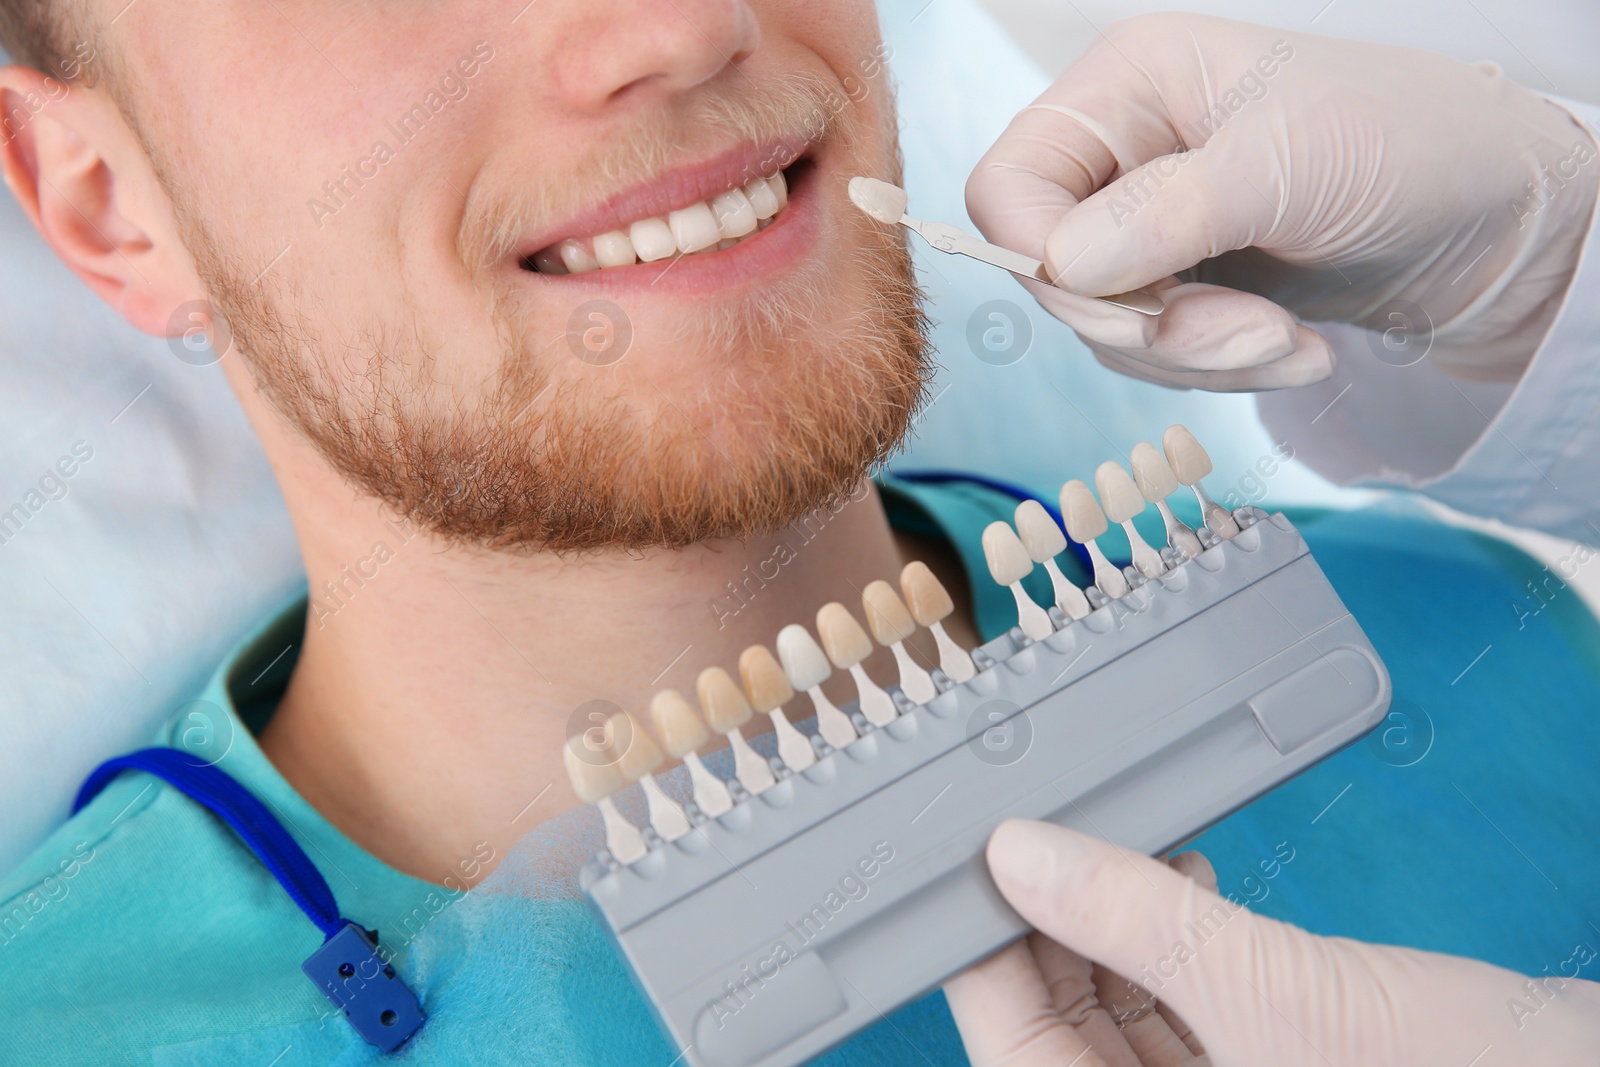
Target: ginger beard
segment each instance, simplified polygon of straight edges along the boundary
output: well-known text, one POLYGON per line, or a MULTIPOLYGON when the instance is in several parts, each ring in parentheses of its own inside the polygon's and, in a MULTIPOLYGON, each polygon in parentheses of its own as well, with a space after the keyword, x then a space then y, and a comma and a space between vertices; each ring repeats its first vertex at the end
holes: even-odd
MULTIPOLYGON (((335 330, 306 318, 292 284, 262 285, 245 276, 185 197, 172 197, 198 270, 263 394, 344 479, 448 542, 504 550, 674 547, 774 530, 851 491, 904 440, 932 373, 921 301, 904 238, 854 211, 841 194, 849 173, 874 173, 900 179, 894 136, 865 137, 855 106, 811 75, 770 78, 765 89, 700 101, 680 125, 660 123, 601 149, 612 157, 574 167, 571 173, 642 178, 685 156, 680 144, 727 144, 825 128, 816 143, 850 162, 815 177, 828 214, 829 249, 790 269, 770 291, 718 299, 670 327, 651 330, 635 315, 632 348, 614 365, 586 365, 567 344, 565 318, 583 296, 535 301, 513 281, 482 285, 502 351, 496 372, 472 395, 442 391, 429 370, 450 357, 427 343, 418 318, 335 330), (355 338, 365 340, 351 364, 355 338)), ((503 260, 505 249, 495 243, 530 216, 556 218, 549 188, 494 203, 475 197, 466 214, 491 225, 464 228, 459 242, 467 269, 503 260)), ((885 130, 893 130, 893 108, 885 106, 885 130)))

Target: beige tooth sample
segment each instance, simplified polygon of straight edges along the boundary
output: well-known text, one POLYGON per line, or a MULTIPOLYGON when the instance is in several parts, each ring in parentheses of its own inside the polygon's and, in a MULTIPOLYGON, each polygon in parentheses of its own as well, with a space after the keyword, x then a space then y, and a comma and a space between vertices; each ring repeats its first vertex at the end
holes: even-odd
POLYGON ((1179 488, 1179 483, 1163 455, 1149 442, 1141 442, 1132 449, 1131 458, 1134 479, 1144 499, 1156 506, 1164 521, 1168 544, 1188 560, 1196 557, 1204 549, 1193 530, 1175 516, 1166 499, 1179 488))
POLYGON ((761 645, 754 645, 744 650, 739 659, 739 672, 745 692, 754 710, 768 715, 773 724, 780 757, 787 766, 798 773, 816 763, 815 751, 810 740, 790 723, 781 707, 796 695, 786 674, 770 650, 761 645))
POLYGON ((758 220, 753 206, 742 190, 734 189, 714 197, 709 203, 718 224, 720 236, 724 239, 735 239, 756 231, 758 220))
POLYGON ((1144 510, 1146 503, 1137 486, 1121 464, 1113 460, 1102 463, 1095 473, 1095 486, 1103 509, 1108 519, 1121 525, 1129 541, 1132 561, 1135 568, 1146 577, 1159 577, 1166 569, 1158 553, 1142 537, 1131 520, 1144 510))
POLYGON ((672 211, 668 216, 668 223, 678 251, 688 254, 714 247, 722 237, 717 219, 709 205, 703 201, 685 208, 672 211))
POLYGON ((998 584, 1009 587, 1015 599, 1019 617, 1018 625, 1027 636, 1035 640, 1043 640, 1053 632, 1053 626, 1045 609, 1035 602, 1020 583, 1033 570, 1034 564, 1018 536, 1011 526, 1003 521, 995 521, 985 528, 982 535, 982 545, 991 575, 998 584))
POLYGON ((845 749, 856 740, 858 735, 847 715, 833 704, 820 688, 821 684, 833 671, 825 652, 801 624, 790 624, 779 632, 776 643, 778 657, 789 680, 796 690, 805 691, 815 706, 819 735, 834 749, 845 749))
POLYGON ((614 754, 609 748, 597 751, 589 747, 583 733, 569 738, 563 748, 563 761, 574 791, 584 802, 597 805, 604 823, 607 847, 614 859, 621 864, 631 864, 644 856, 648 849, 640 830, 625 819, 615 807, 612 795, 625 784, 614 754))
POLYGON ((716 818, 733 808, 732 797, 724 782, 705 767, 698 753, 710 740, 710 731, 688 700, 675 690, 664 690, 654 695, 649 709, 653 727, 667 755, 683 762, 689 773, 695 804, 707 818, 716 818))
POLYGON ((1118 569, 1111 564, 1094 540, 1108 531, 1107 518, 1088 486, 1080 480, 1074 479, 1063 485, 1060 494, 1060 506, 1067 532, 1072 539, 1084 545, 1090 553, 1096 585, 1107 597, 1118 598, 1128 591, 1126 579, 1118 569))
POLYGON ((891 696, 867 675, 862 663, 873 651, 872 639, 842 603, 831 602, 819 610, 816 621, 818 634, 828 657, 835 667, 850 671, 857 687, 859 708, 868 722, 880 727, 892 722, 898 714, 891 696))
POLYGON ((887 581, 876 580, 863 589, 862 600, 869 628, 879 644, 891 648, 899 669, 901 691, 914 704, 924 704, 937 696, 937 688, 928 672, 913 660, 903 643, 915 632, 916 624, 909 610, 887 581))
POLYGON ((629 227, 628 235, 638 257, 641 261, 652 262, 667 258, 677 253, 677 244, 672 232, 666 221, 660 218, 652 217, 634 223, 629 227))
POLYGON ((755 751, 742 735, 741 728, 753 715, 752 707, 729 674, 720 667, 710 667, 703 670, 697 678, 697 695, 706 720, 712 730, 727 737, 734 753, 736 777, 752 795, 757 795, 776 785, 776 779, 765 758, 755 751))
POLYGON ((594 254, 579 241, 575 239, 567 239, 560 242, 557 250, 567 273, 575 274, 598 270, 601 265, 594 254))
POLYGON ((1091 607, 1082 590, 1065 578, 1054 558, 1067 548, 1067 539, 1060 527, 1038 500, 1023 500, 1015 510, 1015 523, 1021 542, 1032 560, 1044 566, 1051 579, 1057 606, 1071 619, 1080 619, 1089 614, 1091 607))
POLYGON ((632 716, 624 711, 610 715, 609 725, 612 747, 617 756, 617 766, 623 778, 640 784, 647 801, 650 822, 662 839, 671 842, 689 832, 691 826, 682 808, 662 791, 653 774, 665 760, 662 751, 632 716))
POLYGON ((634 264, 637 260, 633 244, 628 235, 621 231, 611 231, 593 238, 594 255, 600 267, 605 268, 623 266, 634 264))
POLYGON ((946 633, 941 621, 953 613, 954 605, 949 593, 927 565, 920 561, 912 561, 903 568, 900 578, 901 591, 914 621, 933 632, 940 655, 940 668, 946 676, 956 683, 966 682, 975 676, 976 668, 969 654, 946 633))
POLYGON ((1191 488, 1200 504, 1205 525, 1220 538, 1227 539, 1238 533, 1238 526, 1228 511, 1211 499, 1202 486, 1201 480, 1212 472, 1213 467, 1209 456, 1194 436, 1182 424, 1173 424, 1164 432, 1162 441, 1167 460, 1178 481, 1191 488))

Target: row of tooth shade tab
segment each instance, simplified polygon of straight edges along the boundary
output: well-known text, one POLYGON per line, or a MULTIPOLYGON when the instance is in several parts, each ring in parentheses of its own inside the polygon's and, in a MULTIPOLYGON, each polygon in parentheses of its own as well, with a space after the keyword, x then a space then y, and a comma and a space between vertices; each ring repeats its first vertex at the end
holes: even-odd
POLYGON ((738 683, 723 667, 709 666, 698 675, 694 702, 674 689, 657 692, 649 706, 649 732, 631 714, 618 710, 605 725, 569 738, 563 752, 565 766, 579 799, 597 806, 604 820, 608 851, 617 863, 630 864, 645 856, 654 842, 671 842, 689 832, 697 821, 727 814, 736 803, 774 787, 779 776, 801 772, 914 707, 933 699, 942 688, 972 679, 977 671, 970 655, 946 633, 943 622, 955 609, 949 592, 925 564, 913 561, 901 572, 899 592, 888 581, 873 581, 861 592, 866 628, 843 603, 828 603, 816 615, 816 636, 801 624, 790 624, 776 635, 776 655, 764 645, 751 645, 738 657, 738 683), (897 663, 900 701, 868 675, 863 665, 875 643, 891 650, 897 663), (820 686, 837 669, 850 673, 857 689, 860 723, 831 702, 820 686), (692 805, 679 805, 654 778, 669 758, 683 762, 691 785, 692 805), (777 758, 762 757, 743 736, 743 729, 757 713, 770 717, 776 742, 777 758), (648 806, 648 829, 637 826, 617 809, 614 796, 630 783, 638 783, 648 806), (938 648, 939 667, 930 673, 915 661, 904 644, 922 626, 930 631, 938 648), (724 781, 701 758, 715 734, 727 738, 733 756, 734 778, 724 781), (799 692, 805 692, 816 714, 817 735, 802 733, 782 710, 799 692))
POLYGON ((1040 641, 1055 630, 1047 609, 1030 596, 1021 583, 1037 565, 1043 565, 1051 579, 1055 605, 1070 621, 1083 618, 1095 608, 1127 594, 1132 585, 1163 574, 1217 542, 1233 537, 1240 529, 1231 514, 1208 497, 1200 481, 1213 470, 1208 453, 1184 426, 1172 425, 1163 434, 1163 452, 1143 441, 1131 453, 1132 474, 1115 459, 1102 464, 1095 472, 1095 490, 1076 478, 1065 483, 1060 489, 1060 509, 1065 533, 1039 501, 1027 499, 1017 506, 1013 526, 1001 520, 993 523, 982 533, 985 558, 994 581, 1011 589, 1018 607, 1018 625, 1028 637, 1040 641), (1087 592, 1066 579, 1055 560, 1067 547, 1067 536, 1084 546, 1092 561, 1094 580, 1087 592), (1198 533, 1176 518, 1166 500, 1182 485, 1191 488, 1201 506, 1205 527, 1198 533), (1120 524, 1129 541, 1133 563, 1121 570, 1110 562, 1097 543, 1113 522, 1120 524), (1145 541, 1132 522, 1150 503, 1155 505, 1164 519, 1167 543, 1158 550, 1145 541))

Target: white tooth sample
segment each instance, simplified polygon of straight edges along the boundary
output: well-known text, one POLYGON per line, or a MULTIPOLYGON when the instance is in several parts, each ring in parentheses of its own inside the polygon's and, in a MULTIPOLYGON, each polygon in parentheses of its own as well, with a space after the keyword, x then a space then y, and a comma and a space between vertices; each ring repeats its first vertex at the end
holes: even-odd
POLYGON ((868 626, 878 643, 890 648, 895 656, 899 671, 901 692, 914 703, 922 704, 933 699, 938 692, 930 674, 913 660, 903 643, 915 632, 916 624, 904 602, 886 581, 876 580, 863 589, 862 600, 868 626))
POLYGON ((768 176, 766 180, 769 187, 777 199, 780 211, 788 202, 787 180, 781 170, 779 170, 768 176))
POLYGON ((744 690, 754 710, 768 715, 773 724, 780 758, 794 771, 802 771, 816 762, 816 754, 810 740, 791 725, 781 707, 795 696, 794 690, 781 666, 765 646, 753 645, 744 650, 739 659, 739 671, 744 690))
POLYGON ((570 737, 563 747, 563 761, 574 791, 583 802, 595 804, 603 817, 608 851, 620 864, 631 864, 644 856, 648 849, 640 830, 625 819, 615 807, 612 795, 625 783, 612 752, 596 753, 588 748, 583 734, 570 737))
POLYGON ((895 226, 904 215, 908 202, 907 194, 902 188, 878 179, 862 176, 850 178, 847 191, 853 203, 865 213, 877 220, 895 226))
POLYGON ((873 651, 872 639, 842 603, 831 602, 819 610, 816 621, 818 635, 829 658, 836 667, 850 671, 858 689, 858 705, 864 717, 875 726, 885 726, 896 718, 897 712, 891 696, 867 675, 862 663, 873 651))
POLYGON ((1179 483, 1163 455, 1149 442, 1141 442, 1132 449, 1131 458, 1134 478, 1143 497, 1158 508, 1166 528, 1168 544, 1188 560, 1197 557, 1203 548, 1193 530, 1175 516, 1166 499, 1179 488, 1179 483))
POLYGON ((1016 528, 1023 545, 1032 560, 1044 566, 1050 576, 1057 606, 1071 619, 1080 619, 1089 614, 1091 607, 1082 590, 1066 579, 1055 560, 1056 556, 1067 549, 1067 539, 1060 527, 1040 502, 1035 500, 1024 500, 1018 506, 1015 513, 1016 528))
POLYGON ((1121 572, 1111 564, 1094 540, 1108 531, 1107 519, 1088 486, 1080 480, 1074 479, 1064 484, 1060 493, 1061 510, 1068 535, 1088 549, 1092 560, 1096 586, 1108 597, 1115 598, 1124 595, 1128 590, 1127 582, 1121 572))
POLYGON ((1019 625, 1025 634, 1035 640, 1041 640, 1053 633, 1053 626, 1046 611, 1035 602, 1022 586, 1021 581, 1033 570, 1034 564, 1017 534, 1008 523, 997 521, 984 528, 982 542, 987 563, 992 576, 997 583, 1009 587, 1016 601, 1019 617, 1019 625))
POLYGON ((765 177, 759 177, 747 183, 743 191, 750 201, 755 214, 758 220, 767 220, 778 212, 782 206, 777 195, 772 188, 765 177))
POLYGON ((695 804, 709 818, 715 818, 732 809, 733 800, 724 782, 705 767, 698 753, 710 740, 709 728, 686 699, 675 690, 662 690, 652 698, 649 711, 653 728, 667 754, 683 762, 689 773, 695 804))
POLYGON ((627 234, 619 230, 602 234, 592 239, 594 255, 600 267, 604 268, 631 265, 635 263, 637 259, 633 243, 627 234))
POLYGON ((561 257, 559 248, 552 246, 544 249, 535 254, 534 262, 537 272, 545 274, 563 275, 569 273, 561 257))
POLYGON ((1163 436, 1163 446, 1168 461, 1178 481, 1191 488, 1200 504, 1205 525, 1220 538, 1230 538, 1238 532, 1238 526, 1229 512, 1211 499, 1201 484, 1201 480, 1212 472, 1213 466, 1208 454, 1193 435, 1180 423, 1168 427, 1163 436))
POLYGON ((956 683, 967 682, 976 675, 976 667, 967 651, 961 648, 945 631, 941 621, 954 612, 954 605, 949 593, 927 565, 920 561, 912 561, 903 568, 900 578, 901 591, 910 612, 917 623, 929 629, 934 635, 940 655, 940 668, 946 676, 956 683))
POLYGON ((792 624, 781 629, 776 642, 778 657, 789 680, 795 689, 807 692, 816 710, 819 735, 835 749, 843 749, 858 739, 855 728, 846 715, 832 703, 822 691, 819 685, 833 672, 830 663, 822 648, 802 625, 792 624))
POLYGON ((681 807, 664 793, 652 774, 665 761, 662 751, 632 716, 625 712, 612 714, 609 723, 613 746, 618 756, 617 766, 623 778, 639 783, 646 797, 650 822, 662 839, 671 842, 689 832, 691 826, 681 807))
POLYGON ((559 243, 558 253, 568 273, 575 274, 597 270, 601 267, 594 254, 577 239, 566 239, 559 243))
POLYGON ((718 222, 709 205, 702 201, 691 206, 673 211, 668 215, 668 223, 679 251, 688 254, 713 247, 721 238, 718 222))
POLYGON ((734 753, 736 777, 752 795, 758 795, 775 785, 776 779, 765 758, 755 751, 742 735, 741 727, 751 719, 754 710, 729 674, 720 667, 708 667, 697 678, 697 695, 706 719, 712 730, 727 737, 734 753))
POLYGON ((1144 510, 1146 503, 1137 486, 1122 465, 1115 461, 1106 461, 1095 472, 1095 484, 1104 512, 1110 520, 1121 525, 1129 541, 1133 565, 1145 577, 1156 577, 1164 572, 1165 567, 1158 553, 1146 543, 1131 520, 1144 510))
POLYGON ((758 219, 749 198, 738 188, 718 195, 711 200, 710 206, 718 225, 720 236, 724 239, 736 239, 756 231, 758 219))
POLYGON ((678 251, 676 242, 671 229, 665 220, 653 217, 636 222, 631 225, 628 232, 629 238, 639 259, 645 262, 654 262, 675 255, 678 251))

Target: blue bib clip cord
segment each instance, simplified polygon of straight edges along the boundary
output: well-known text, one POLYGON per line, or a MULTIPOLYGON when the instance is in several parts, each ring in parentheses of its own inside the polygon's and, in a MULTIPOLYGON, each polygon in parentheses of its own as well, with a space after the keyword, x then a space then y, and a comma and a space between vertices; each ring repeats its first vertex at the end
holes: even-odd
POLYGON ((362 1039, 386 1053, 394 1051, 420 1029, 426 1018, 416 997, 378 953, 378 934, 340 916, 332 891, 314 864, 264 805, 228 774, 175 748, 151 747, 106 761, 93 771, 80 790, 73 807, 74 814, 95 798, 122 770, 137 770, 159 777, 226 821, 322 932, 326 942, 301 965, 305 974, 346 1017, 362 1039))

